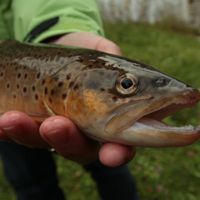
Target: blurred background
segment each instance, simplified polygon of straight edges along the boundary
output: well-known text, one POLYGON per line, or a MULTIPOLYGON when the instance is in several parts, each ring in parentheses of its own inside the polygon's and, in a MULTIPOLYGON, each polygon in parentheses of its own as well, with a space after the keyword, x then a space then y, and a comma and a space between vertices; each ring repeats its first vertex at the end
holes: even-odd
MULTIPOLYGON (((104 20, 106 36, 117 43, 122 49, 124 56, 135 59, 154 66, 165 72, 194 86, 200 88, 200 0, 99 0, 102 13, 104 20)), ((199 188, 200 182, 200 142, 190 146, 182 148, 150 149, 152 148, 139 148, 136 157, 129 164, 132 173, 136 179, 138 191, 141 200, 200 200, 200 192, 199 188)), ((58 170, 61 186, 67 195, 69 200, 94 200, 99 199, 94 183, 91 178, 78 164, 65 160, 58 156, 54 156, 58 164, 58 170)), ((200 124, 200 106, 197 106, 193 109, 182 111, 166 120, 169 123, 174 125, 193 124, 200 124)), ((14 196, 7 182, 1 178, 0 181, 0 199, 5 200, 15 200, 14 196)), ((2 167, 0 161, 0 176, 3 177, 2 167)))
POLYGON ((200 0, 98 0, 100 5, 101 10, 105 19, 111 22, 121 21, 124 22, 145 22, 153 24, 160 22, 165 22, 170 21, 174 23, 172 24, 181 23, 185 26, 200 29, 200 0))

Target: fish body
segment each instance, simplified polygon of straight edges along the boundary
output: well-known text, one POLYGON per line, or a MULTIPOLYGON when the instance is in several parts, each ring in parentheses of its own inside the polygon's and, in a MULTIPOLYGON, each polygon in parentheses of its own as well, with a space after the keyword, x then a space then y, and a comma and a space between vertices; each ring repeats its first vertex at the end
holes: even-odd
POLYGON ((109 141, 136 146, 155 147, 181 146, 191 144, 200 138, 200 126, 171 127, 161 122, 162 119, 177 110, 190 105, 196 104, 200 99, 200 92, 192 87, 165 74, 157 70, 150 66, 125 58, 108 54, 93 50, 69 48, 59 46, 37 45, 26 44, 15 41, 9 40, 0 43, 0 113, 2 114, 10 110, 16 110, 24 112, 40 123, 48 117, 52 115, 60 115, 68 117, 87 135, 92 138, 102 141, 109 141))

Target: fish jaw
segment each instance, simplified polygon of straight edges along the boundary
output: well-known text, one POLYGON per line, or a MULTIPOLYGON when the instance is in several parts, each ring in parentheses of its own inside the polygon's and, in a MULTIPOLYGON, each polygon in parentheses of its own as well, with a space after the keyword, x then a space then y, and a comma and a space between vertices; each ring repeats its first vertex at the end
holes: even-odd
POLYGON ((180 109, 193 106, 200 101, 200 91, 188 87, 188 89, 180 95, 174 97, 170 100, 168 99, 164 101, 164 104, 157 102, 149 106, 151 110, 143 109, 143 115, 141 111, 139 117, 135 122, 135 114, 138 114, 134 109, 129 111, 123 115, 117 117, 107 126, 105 130, 108 134, 108 140, 115 142, 119 142, 123 144, 134 146, 147 147, 170 147, 183 146, 191 144, 200 139, 200 125, 195 127, 190 125, 181 127, 175 127, 169 126, 160 121, 162 119, 166 117, 180 109), (121 129, 116 132, 115 123, 118 123, 123 120, 124 116, 126 120, 126 118, 130 117, 128 124, 121 129), (132 119, 132 124, 130 123, 132 119), (173 108, 177 107, 177 109, 173 108), (154 109, 151 108, 154 107, 154 109))
POLYGON ((125 144, 143 147, 170 147, 185 146, 193 143, 200 139, 200 126, 194 127, 190 125, 182 127, 172 127, 153 119, 152 119, 145 118, 140 120, 135 123, 130 127, 121 132, 118 138, 119 140, 124 141, 124 145, 125 144))

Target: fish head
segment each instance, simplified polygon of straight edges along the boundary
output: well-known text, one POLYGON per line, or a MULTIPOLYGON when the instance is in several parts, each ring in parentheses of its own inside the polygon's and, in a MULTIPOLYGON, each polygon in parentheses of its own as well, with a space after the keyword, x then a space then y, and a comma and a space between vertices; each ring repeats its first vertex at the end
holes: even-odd
POLYGON ((187 106, 193 105, 200 100, 200 92, 194 89, 190 86, 167 75, 162 73, 150 66, 135 61, 105 54, 97 57, 96 59, 100 65, 99 67, 94 66, 85 69, 84 73, 80 73, 77 79, 81 82, 77 90, 72 89, 68 99, 69 107, 68 105, 69 114, 79 127, 91 137, 101 140, 116 142, 129 145, 158 147, 163 146, 180 146, 192 143, 199 138, 200 127, 195 128, 190 126, 184 127, 173 127, 165 126, 160 120, 177 110, 187 106))

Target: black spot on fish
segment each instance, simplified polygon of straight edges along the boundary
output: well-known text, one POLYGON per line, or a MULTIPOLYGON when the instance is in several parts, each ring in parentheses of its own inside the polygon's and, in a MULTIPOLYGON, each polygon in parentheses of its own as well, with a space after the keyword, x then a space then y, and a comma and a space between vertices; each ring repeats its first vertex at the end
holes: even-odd
POLYGON ((0 77, 3 77, 4 73, 2 71, 0 74, 0 77))
POLYGON ((78 60, 78 61, 82 63, 84 60, 84 59, 80 57, 78 60))
POLYGON ((54 94, 54 90, 52 89, 50 93, 52 97, 54 94))
POLYGON ((44 78, 42 81, 42 85, 44 85, 46 81, 45 80, 44 78))
POLYGON ((18 83, 17 85, 17 89, 21 88, 20 87, 18 83))
POLYGON ((14 99, 16 99, 16 95, 14 93, 13 98, 14 99))
POLYGON ((46 96, 48 93, 48 88, 46 86, 44 92, 46 96))
POLYGON ((6 88, 10 88, 10 84, 8 83, 7 82, 6 88))
POLYGON ((39 79, 40 77, 40 73, 41 72, 37 73, 36 78, 39 79))
POLYGON ((25 86, 23 89, 24 94, 25 93, 27 92, 27 88, 25 86))
POLYGON ((49 98, 49 102, 52 103, 52 100, 50 96, 49 98))
POLYGON ((32 91, 36 91, 34 90, 36 89, 34 85, 32 87, 32 91))
POLYGON ((59 82, 58 85, 58 87, 62 87, 64 83, 63 82, 59 82))
POLYGON ((92 66, 94 65, 90 64, 86 67, 90 69, 94 67, 92 66))
POLYGON ((24 74, 24 79, 26 79, 27 78, 27 74, 24 74))
POLYGON ((18 73, 17 76, 17 78, 20 78, 21 77, 21 73, 18 73))
POLYGON ((100 88, 100 92, 101 90, 102 92, 106 90, 104 88, 100 88))
POLYGON ((35 94, 35 100, 38 100, 38 94, 35 94))
POLYGON ((71 76, 71 74, 67 74, 66 76, 66 80, 70 80, 71 76))
POLYGON ((62 96, 63 101, 65 98, 66 100, 67 95, 65 92, 62 96))

